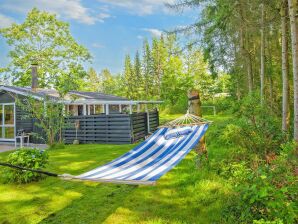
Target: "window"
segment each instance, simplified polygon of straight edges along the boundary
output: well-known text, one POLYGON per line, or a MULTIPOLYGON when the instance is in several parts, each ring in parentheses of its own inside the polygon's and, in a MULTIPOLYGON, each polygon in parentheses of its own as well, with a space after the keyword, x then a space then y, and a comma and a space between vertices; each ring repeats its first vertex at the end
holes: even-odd
POLYGON ((78 105, 78 113, 79 117, 81 115, 83 115, 83 105, 78 105))
POLYGON ((69 105, 69 114, 73 116, 77 116, 78 115, 77 106, 75 105, 69 105))
POLYGON ((104 113, 104 106, 102 105, 95 105, 95 114, 99 114, 104 113))
POLYGON ((109 112, 112 113, 119 113, 119 105, 109 105, 109 112))
POLYGON ((5 104, 0 104, 0 138, 4 139, 11 140, 15 138, 15 104, 13 103, 9 103, 5 104))

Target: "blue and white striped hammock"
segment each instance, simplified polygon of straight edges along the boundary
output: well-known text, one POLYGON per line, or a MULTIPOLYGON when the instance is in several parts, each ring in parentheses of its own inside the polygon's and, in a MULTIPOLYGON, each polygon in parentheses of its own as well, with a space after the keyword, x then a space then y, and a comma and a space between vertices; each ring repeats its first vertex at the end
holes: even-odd
POLYGON ((186 126, 191 128, 192 132, 176 138, 172 138, 167 140, 164 136, 167 131, 172 128, 166 127, 162 127, 159 129, 143 142, 122 156, 104 165, 77 176, 62 175, 63 178, 77 179, 101 182, 121 183, 142 185, 141 184, 153 185, 159 178, 170 170, 182 160, 199 142, 208 128, 208 123, 203 123, 201 124, 186 126))

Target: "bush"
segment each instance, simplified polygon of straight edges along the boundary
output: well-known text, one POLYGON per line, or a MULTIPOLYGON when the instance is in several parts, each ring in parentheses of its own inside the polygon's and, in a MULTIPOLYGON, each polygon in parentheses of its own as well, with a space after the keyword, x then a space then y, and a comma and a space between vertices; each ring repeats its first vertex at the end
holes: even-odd
POLYGON ((221 175, 229 181, 234 188, 235 192, 234 196, 229 199, 226 208, 223 212, 224 219, 229 223, 235 222, 240 223, 298 223, 297 215, 298 203, 297 205, 298 188, 294 172, 295 164, 297 164, 297 157, 292 157, 294 149, 289 150, 291 144, 290 143, 285 146, 288 150, 282 153, 270 164, 263 163, 258 165, 257 169, 251 168, 249 162, 242 162, 222 163, 220 171, 221 175))
POLYGON ((233 125, 228 125, 224 131, 223 138, 229 141, 228 144, 234 143, 234 144, 247 149, 253 153, 260 155, 264 158, 269 153, 278 153, 280 150, 280 145, 286 140, 286 136, 281 130, 281 123, 279 117, 273 113, 272 109, 264 103, 263 105, 260 105, 260 101, 257 94, 253 94, 241 100, 240 108, 237 114, 237 120, 235 120, 233 125))
POLYGON ((219 97, 221 98, 216 98, 211 102, 203 102, 205 106, 206 105, 215 105, 216 107, 216 112, 220 114, 220 113, 224 113, 228 114, 235 113, 238 109, 237 105, 237 101, 235 98, 231 97, 219 97))
MULTIPOLYGON (((21 149, 9 154, 7 162, 13 165, 15 165, 27 168, 36 169, 44 168, 48 162, 48 154, 46 151, 35 149, 21 149)), ((6 182, 24 183, 28 183, 33 181, 37 181, 41 179, 42 175, 38 173, 29 171, 21 170, 17 169, 7 168, 5 172, 4 173, 6 182)))

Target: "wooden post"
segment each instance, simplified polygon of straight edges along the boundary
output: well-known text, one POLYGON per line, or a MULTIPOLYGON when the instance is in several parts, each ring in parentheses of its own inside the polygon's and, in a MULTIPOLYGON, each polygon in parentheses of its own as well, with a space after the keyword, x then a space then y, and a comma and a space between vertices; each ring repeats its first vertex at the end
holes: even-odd
POLYGON ((109 115, 109 104, 105 104, 105 114, 108 115, 109 115))
MULTIPOLYGON (((202 113, 201 104, 200 95, 198 90, 190 90, 188 93, 189 113, 193 114, 197 116, 202 117, 202 113)), ((200 154, 204 154, 206 158, 207 159, 208 159, 208 155, 206 145, 205 139, 206 138, 202 137, 199 144, 195 148, 197 153, 200 154)))
POLYGON ((83 104, 83 115, 87 115, 87 105, 85 104, 83 104))

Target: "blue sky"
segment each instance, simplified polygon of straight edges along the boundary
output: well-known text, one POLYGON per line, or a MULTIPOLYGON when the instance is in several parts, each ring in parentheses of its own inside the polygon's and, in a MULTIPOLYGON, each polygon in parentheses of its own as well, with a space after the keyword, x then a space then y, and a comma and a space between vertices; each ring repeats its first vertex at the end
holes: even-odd
MULTIPOLYGON (((196 13, 189 10, 183 13, 173 12, 166 7, 164 3, 172 3, 176 0, 0 0, 0 27, 7 27, 13 22, 22 23, 27 13, 34 7, 51 12, 56 13, 61 20, 66 21, 70 23, 71 31, 77 41, 89 49, 93 57, 93 63, 85 66, 90 67, 94 67, 98 72, 104 68, 108 68, 114 73, 121 72, 123 68, 124 55, 128 54, 134 55, 137 50, 141 50, 144 37, 150 40, 154 36, 159 36, 163 30, 169 30, 179 26, 190 24, 194 21, 196 13)), ((8 62, 7 54, 9 49, 3 38, 0 38, 0 66, 5 66, 8 62)))

